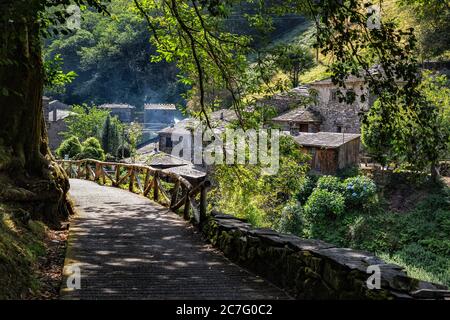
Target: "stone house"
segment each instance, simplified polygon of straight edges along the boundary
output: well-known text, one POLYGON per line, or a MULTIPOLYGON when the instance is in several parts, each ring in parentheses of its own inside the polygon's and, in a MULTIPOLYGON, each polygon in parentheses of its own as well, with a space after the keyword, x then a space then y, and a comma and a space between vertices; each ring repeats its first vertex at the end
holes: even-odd
MULTIPOLYGON (((191 136, 192 132, 201 124, 199 120, 194 118, 187 118, 178 122, 171 126, 167 127, 163 129, 158 132, 159 144, 159 150, 166 153, 170 154, 173 148, 176 143, 172 140, 175 135, 180 137, 185 135, 191 136)), ((213 127, 215 132, 219 134, 225 130, 226 125, 233 121, 237 120, 237 116, 234 110, 226 109, 222 109, 217 111, 213 112, 209 115, 209 119, 212 127, 213 127)), ((184 155, 178 155, 181 157, 184 155)))
POLYGON ((44 118, 46 123, 49 142, 49 148, 53 151, 57 149, 63 140, 61 133, 65 132, 67 130, 67 126, 64 120, 66 118, 71 114, 70 108, 71 107, 57 100, 50 101, 50 99, 46 97, 43 97, 43 102, 44 118))
POLYGON ((320 127, 322 122, 322 117, 318 111, 310 107, 305 107, 303 108, 297 108, 287 112, 279 116, 272 119, 272 122, 279 125, 283 131, 289 131, 294 135, 300 132, 307 132, 314 133, 320 131, 320 127))
POLYGON ((361 115, 368 110, 374 99, 369 95, 362 79, 357 77, 351 76, 346 82, 346 89, 340 89, 329 79, 314 82, 304 86, 300 86, 280 95, 285 97, 281 100, 279 94, 272 100, 265 103, 275 105, 277 111, 282 114, 272 119, 273 123, 279 125, 283 130, 290 131, 294 134, 301 132, 309 132, 311 133, 320 131, 333 132, 360 133, 361 119, 361 115), (348 91, 353 91, 356 95, 356 100, 351 104, 339 101, 338 93, 339 89, 344 94, 348 91), (370 97, 363 102, 360 101, 359 96, 363 94, 370 97))
POLYGON ((156 132, 168 126, 172 125, 183 118, 182 113, 176 108, 175 104, 150 104, 144 104, 144 128, 148 130, 152 130, 156 132))
POLYGON ((99 108, 105 109, 110 111, 111 116, 117 116, 120 121, 124 123, 128 123, 132 122, 133 118, 133 111, 136 107, 126 104, 120 104, 115 103, 111 104, 104 104, 99 106, 99 108))

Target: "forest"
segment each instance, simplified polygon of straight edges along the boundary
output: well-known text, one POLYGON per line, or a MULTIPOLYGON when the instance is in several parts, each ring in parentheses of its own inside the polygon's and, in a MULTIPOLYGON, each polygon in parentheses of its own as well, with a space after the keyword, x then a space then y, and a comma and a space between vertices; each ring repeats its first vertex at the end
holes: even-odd
MULTIPOLYGON (((357 162, 329 173, 316 172, 310 167, 317 151, 307 151, 296 140, 300 132, 284 134, 280 136, 279 145, 268 145, 271 152, 279 151, 279 171, 268 176, 262 164, 218 164, 189 168, 204 173, 208 182, 206 214, 211 217, 214 212, 235 217, 256 228, 309 240, 320 240, 338 247, 369 252, 389 264, 399 265, 411 278, 436 284, 440 289, 450 286, 450 35, 450 4, 437 0, 386 0, 379 5, 363 1, 257 0, 160 0, 109 0, 8 0, 1 3, 0 98, 0 299, 58 299, 64 282, 63 270, 73 225, 78 222, 77 200, 71 196, 71 184, 76 184, 70 163, 79 163, 75 178, 90 177, 87 162, 84 174, 80 169, 85 158, 102 164, 91 168, 95 182, 147 196, 152 187, 151 199, 168 198, 171 205, 183 192, 185 176, 170 187, 172 199, 163 193, 170 184, 155 175, 151 183, 148 175, 126 166, 151 166, 161 155, 150 155, 140 149, 159 140, 146 141, 145 105, 175 105, 186 119, 214 132, 222 130, 214 112, 232 111, 233 118, 225 124, 230 129, 277 131, 282 128, 271 120, 295 109, 321 105, 323 92, 309 88, 321 88, 321 80, 333 87, 334 104, 356 110, 354 106, 370 104, 366 110, 358 112, 358 132, 360 143, 357 162), (50 117, 43 108, 43 95, 70 106, 67 117, 61 120, 65 130, 59 133, 62 142, 53 151, 49 147, 50 117), (101 107, 106 104, 133 105, 132 121, 123 121, 109 110, 101 107), (308 98, 302 101, 291 97, 294 89, 308 87, 308 98), (73 5, 80 11, 79 27, 70 27, 73 5), (275 97, 287 97, 295 102, 281 110, 275 97), (369 168, 362 160, 368 158, 374 165, 369 168)), ((187 192, 183 211, 179 205, 174 213, 195 222, 195 212, 189 219, 187 192)), ((246 142, 243 158, 249 161, 252 145, 246 142)), ((339 125, 334 134, 346 134, 339 125)), ((172 122, 167 128, 177 128, 177 122, 172 122)))

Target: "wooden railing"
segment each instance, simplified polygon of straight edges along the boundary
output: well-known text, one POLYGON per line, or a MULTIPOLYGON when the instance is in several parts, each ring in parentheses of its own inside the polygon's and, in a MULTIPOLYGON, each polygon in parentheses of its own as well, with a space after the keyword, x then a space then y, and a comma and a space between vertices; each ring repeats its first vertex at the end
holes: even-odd
POLYGON ((104 162, 91 159, 86 159, 82 160, 58 160, 58 162, 66 172, 69 177, 94 181, 100 184, 116 187, 127 188, 131 192, 137 192, 170 209, 175 212, 182 209, 184 219, 194 218, 195 223, 201 223, 206 216, 207 204, 207 189, 210 183, 206 179, 195 185, 191 184, 188 180, 177 174, 165 171, 148 166, 141 165, 110 162, 104 162))

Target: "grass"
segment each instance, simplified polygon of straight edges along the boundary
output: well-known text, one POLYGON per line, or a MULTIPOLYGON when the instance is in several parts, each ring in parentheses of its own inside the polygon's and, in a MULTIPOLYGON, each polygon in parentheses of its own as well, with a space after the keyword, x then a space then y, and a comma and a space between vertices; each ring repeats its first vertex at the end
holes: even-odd
POLYGON ((31 220, 25 223, 22 217, 25 213, 0 204, 0 299, 23 299, 35 295, 41 286, 36 275, 37 263, 39 257, 45 255, 44 239, 46 230, 42 223, 31 220))

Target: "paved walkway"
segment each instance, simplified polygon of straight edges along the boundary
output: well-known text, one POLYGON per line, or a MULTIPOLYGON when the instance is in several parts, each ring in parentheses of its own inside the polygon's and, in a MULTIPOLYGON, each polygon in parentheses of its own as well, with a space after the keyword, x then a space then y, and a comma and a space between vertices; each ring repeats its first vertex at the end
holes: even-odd
POLYGON ((70 194, 75 201, 78 215, 71 223, 68 249, 65 266, 80 262, 81 282, 81 290, 66 290, 66 281, 63 282, 62 299, 284 299, 288 298, 285 293, 273 285, 251 274, 229 261, 203 241, 195 229, 172 212, 144 197, 119 189, 101 186, 89 181, 70 179, 71 187, 70 194))

